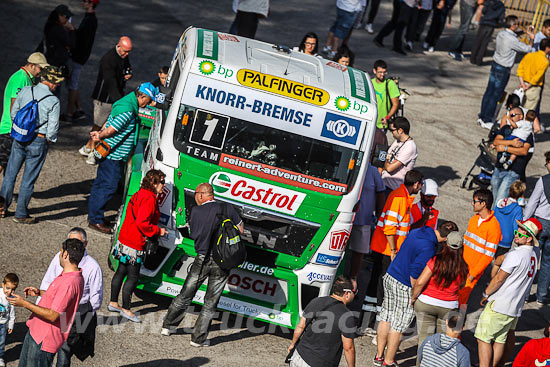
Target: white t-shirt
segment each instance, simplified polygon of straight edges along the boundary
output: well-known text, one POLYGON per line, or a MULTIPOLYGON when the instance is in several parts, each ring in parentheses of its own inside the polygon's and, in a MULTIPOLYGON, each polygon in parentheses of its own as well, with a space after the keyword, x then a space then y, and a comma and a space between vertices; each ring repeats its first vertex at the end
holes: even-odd
POLYGON ((517 128, 513 129, 512 134, 514 136, 519 138, 525 142, 528 138, 533 132, 533 126, 532 122, 525 120, 521 120, 517 122, 516 121, 517 128))
POLYGON ((516 248, 507 253, 504 261, 500 269, 510 274, 498 291, 493 294, 489 297, 489 301, 494 301, 493 310, 499 313, 514 317, 520 317, 525 299, 529 294, 536 272, 540 255, 540 251, 538 247, 524 245, 516 248))
POLYGON ((349 12, 356 12, 361 10, 361 1, 359 0, 337 0, 336 5, 336 6, 342 10, 349 12))
POLYGON ((391 174, 384 170, 382 173, 382 178, 387 188, 394 190, 403 184, 406 173, 412 169, 413 169, 418 155, 417 151, 417 147, 413 139, 411 138, 404 142, 394 141, 388 151, 387 158, 389 163, 392 163, 395 159, 404 164, 391 174))

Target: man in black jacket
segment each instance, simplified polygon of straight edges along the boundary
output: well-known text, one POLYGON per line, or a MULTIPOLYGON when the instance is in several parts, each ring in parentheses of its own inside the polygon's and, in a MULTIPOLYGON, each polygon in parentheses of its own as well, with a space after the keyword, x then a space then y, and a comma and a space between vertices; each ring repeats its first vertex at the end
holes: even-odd
MULTIPOLYGON (((130 38, 122 35, 115 47, 110 49, 100 60, 100 67, 96 84, 92 94, 94 109, 94 125, 91 131, 99 131, 105 123, 111 111, 112 104, 124 96, 124 90, 126 82, 132 77, 132 72, 129 59, 129 54, 132 49, 132 42, 130 38)), ((92 165, 96 164, 93 153, 94 143, 90 139, 86 145, 80 148, 79 153, 89 158, 85 162, 92 165)))
POLYGON ((76 31, 76 42, 75 46, 71 51, 71 58, 68 63, 70 74, 68 81, 68 94, 67 119, 74 121, 84 118, 84 113, 81 109, 78 94, 79 80, 82 68, 90 56, 95 38, 97 27, 97 18, 95 14, 95 9, 99 3, 99 0, 85 0, 81 3, 85 11, 85 15, 76 31))

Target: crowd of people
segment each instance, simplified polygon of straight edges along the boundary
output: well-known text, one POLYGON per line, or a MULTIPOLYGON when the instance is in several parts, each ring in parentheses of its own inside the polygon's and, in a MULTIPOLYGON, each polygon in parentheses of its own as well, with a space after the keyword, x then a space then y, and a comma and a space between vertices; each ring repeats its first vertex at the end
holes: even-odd
MULTIPOLYGON (((448 55, 458 62, 464 60, 464 40, 477 11, 480 16, 478 32, 470 61, 480 66, 495 28, 506 27, 496 36, 496 48, 478 122, 493 131, 492 146, 498 154, 491 182, 492 191, 482 188, 473 192, 472 207, 474 214, 462 232, 454 221, 442 221, 434 205, 439 195, 437 182, 414 169, 419 152, 408 120, 399 114, 400 90, 395 81, 387 78, 388 66, 384 60, 375 61, 372 71, 378 111, 374 151, 387 143, 387 132, 395 139, 387 149, 386 159, 369 165, 349 241, 349 267, 344 275, 335 279, 331 296, 316 298, 308 304, 293 335, 288 360, 292 366, 338 365, 343 353, 349 366, 355 366, 355 337, 368 335, 378 348, 372 363, 376 366, 398 366, 396 357, 403 334, 415 323, 418 333, 417 366, 470 366, 471 353, 460 341, 470 295, 488 267, 491 280, 484 290, 480 305, 484 307, 475 330, 480 367, 503 365, 510 357, 515 341, 515 329, 538 269, 537 307, 550 303, 550 174, 539 178, 526 205, 525 169, 533 153, 535 134, 545 129, 538 116, 550 48, 550 20, 544 22, 541 32, 536 34, 528 27, 529 44, 518 41, 518 17, 507 15, 501 0, 460 0, 460 25, 448 55), (506 100, 506 112, 498 119, 498 103, 504 93, 517 52, 526 53, 518 68, 519 89, 506 100), (367 290, 359 318, 347 308, 361 286, 367 290), (366 257, 373 262, 368 282, 359 275, 366 257), (328 332, 320 332, 329 317, 335 321, 328 332)), ((6 83, 0 131, 0 171, 5 175, 0 190, 0 217, 7 217, 18 173, 25 164, 13 220, 24 225, 37 222, 27 209, 50 145, 56 142, 60 120, 75 121, 85 118, 79 98, 79 76, 92 51, 97 25, 95 10, 100 0, 82 1, 85 14, 78 29, 71 23, 72 11, 65 5, 58 5, 47 18, 41 43, 6 83), (17 129, 34 100, 38 119, 36 130, 29 133, 17 129), (64 82, 68 92, 66 112, 61 114, 60 88, 64 82)), ((82 360, 94 354, 96 315, 103 301, 103 276, 99 263, 87 253, 87 234, 83 228, 73 227, 47 270, 40 287, 24 287, 23 296, 16 293, 20 278, 12 272, 4 276, 0 296, 0 366, 4 366, 5 337, 13 332, 16 307, 23 307, 32 312, 20 357, 19 366, 51 366, 57 354, 57 367, 69 366, 73 355, 82 360), (30 296, 38 297, 35 303, 25 299, 30 296)), ((98 165, 88 204, 88 228, 111 235, 114 227, 103 217, 106 205, 115 195, 125 164, 133 149, 139 108, 153 104, 168 75, 168 67, 161 67, 154 83, 142 82, 136 90, 126 93, 126 83, 133 75, 129 56, 133 48, 132 40, 124 35, 102 56, 93 93, 93 124, 88 141, 78 150, 89 165, 98 165)), ((131 311, 131 302, 150 239, 166 235, 168 230, 158 225, 160 215, 157 198, 164 188, 165 173, 152 169, 143 178, 140 189, 131 197, 112 255, 119 263, 112 279, 109 310, 133 322, 140 322, 140 316, 131 311)), ((205 304, 196 323, 190 345, 196 347, 209 346, 208 331, 229 273, 209 257, 211 230, 218 214, 225 208, 214 200, 213 187, 203 182, 195 191, 196 206, 190 216, 191 237, 195 240, 196 257, 179 296, 174 299, 163 322, 161 334, 168 337, 175 332, 200 285, 208 277, 205 304)), ((383 39, 393 32, 393 51, 403 55, 415 48, 432 13, 432 21, 422 49, 433 53, 455 0, 395 1, 392 16, 372 41, 383 48, 383 39)), ((355 55, 347 46, 354 27, 372 33, 380 0, 337 0, 337 17, 319 54, 319 37, 313 32, 306 33, 295 51, 318 57, 323 55, 344 66, 353 66, 355 55)), ((254 38, 259 19, 269 15, 269 1, 235 0, 236 19, 231 27, 233 33, 254 38)), ((524 366, 550 361, 547 338, 527 343, 513 365, 524 366)), ((231 206, 228 215, 242 233, 244 224, 231 206)), ((550 152, 545 153, 546 167, 550 172, 550 152)))

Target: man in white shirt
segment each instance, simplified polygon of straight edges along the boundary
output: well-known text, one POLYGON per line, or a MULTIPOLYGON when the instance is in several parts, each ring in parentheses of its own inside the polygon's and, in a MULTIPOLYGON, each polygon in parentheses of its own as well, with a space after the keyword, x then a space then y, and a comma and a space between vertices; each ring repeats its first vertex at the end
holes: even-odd
POLYGON ((403 184, 406 173, 413 169, 418 155, 417 151, 417 147, 412 137, 409 136, 410 124, 406 118, 402 117, 397 117, 394 121, 389 123, 389 128, 395 140, 389 148, 387 156, 382 173, 382 178, 386 187, 387 196, 392 191, 398 188, 403 184))
POLYGON ((494 357, 494 365, 499 365, 500 362, 506 362, 505 355, 507 351, 505 345, 513 345, 514 331, 523 307, 525 299, 529 294, 536 272, 540 256, 539 244, 537 237, 542 230, 542 225, 535 217, 522 222, 517 221, 519 230, 514 231, 514 242, 517 247, 508 253, 496 276, 492 278, 483 295, 481 302, 485 307, 479 319, 474 336, 478 339, 479 367, 490 367, 494 357))

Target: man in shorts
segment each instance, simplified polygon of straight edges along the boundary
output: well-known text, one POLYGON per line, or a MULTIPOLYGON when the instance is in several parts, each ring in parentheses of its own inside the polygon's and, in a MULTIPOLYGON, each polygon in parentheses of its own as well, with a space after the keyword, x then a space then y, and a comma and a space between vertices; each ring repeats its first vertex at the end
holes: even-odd
POLYGON ((325 54, 327 58, 332 59, 338 50, 341 40, 344 40, 348 35, 355 21, 357 13, 361 10, 361 0, 337 0, 336 5, 337 14, 336 19, 329 31, 326 45, 323 49, 323 54, 325 54))
POLYGON ((513 341, 508 339, 513 338, 515 328, 526 298, 529 294, 536 272, 540 256, 539 244, 537 237, 542 230, 542 225, 537 219, 531 218, 522 222, 518 222, 518 230, 514 231, 514 242, 517 247, 508 253, 498 272, 486 288, 480 304, 485 307, 480 316, 475 332, 475 336, 478 340, 479 367, 490 367, 493 360, 493 366, 506 361, 505 352, 505 345, 513 346, 513 341))

